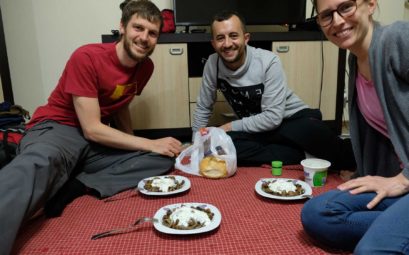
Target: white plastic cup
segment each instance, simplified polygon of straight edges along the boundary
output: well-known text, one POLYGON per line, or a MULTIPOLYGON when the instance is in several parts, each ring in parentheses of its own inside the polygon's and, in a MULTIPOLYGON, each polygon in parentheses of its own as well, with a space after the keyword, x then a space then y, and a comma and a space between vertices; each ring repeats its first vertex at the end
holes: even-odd
POLYGON ((329 161, 321 159, 315 158, 309 158, 301 161, 301 165, 303 166, 304 170, 304 174, 305 180, 309 185, 313 187, 317 187, 324 186, 326 182, 327 176, 327 171, 331 164, 329 161))

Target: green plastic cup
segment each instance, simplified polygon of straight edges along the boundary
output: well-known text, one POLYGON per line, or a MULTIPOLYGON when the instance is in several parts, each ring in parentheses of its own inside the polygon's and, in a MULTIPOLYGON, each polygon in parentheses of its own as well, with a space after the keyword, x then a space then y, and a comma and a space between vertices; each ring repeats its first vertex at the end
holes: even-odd
POLYGON ((282 162, 280 161, 272 161, 271 166, 272 164, 272 175, 276 176, 280 176, 282 173, 282 162))

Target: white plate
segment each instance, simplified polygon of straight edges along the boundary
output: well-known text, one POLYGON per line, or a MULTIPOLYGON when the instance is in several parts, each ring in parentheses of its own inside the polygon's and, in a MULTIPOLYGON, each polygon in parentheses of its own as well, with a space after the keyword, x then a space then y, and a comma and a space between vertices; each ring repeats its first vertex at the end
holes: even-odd
POLYGON ((163 233, 181 235, 195 234, 207 232, 212 230, 216 228, 220 225, 221 221, 221 214, 219 210, 214 206, 210 204, 203 203, 199 203, 195 202, 196 203, 181 203, 168 205, 161 208, 155 213, 154 218, 158 219, 158 222, 154 222, 154 228, 163 233), (181 207, 182 205, 191 207, 204 206, 204 208, 209 209, 214 215, 209 225, 197 229, 185 230, 180 230, 171 228, 163 225, 162 220, 166 214, 168 210, 173 210, 173 209, 181 207))
POLYGON ((293 200, 306 199, 305 195, 312 195, 312 190, 310 186, 311 185, 309 185, 303 181, 294 179, 280 178, 263 178, 265 179, 261 179, 256 183, 255 188, 256 192, 260 195, 264 197, 282 200, 293 200), (274 180, 279 180, 277 179, 285 180, 283 181, 290 180, 295 182, 295 184, 300 184, 305 191, 305 193, 301 195, 297 196, 279 196, 268 193, 263 191, 262 188, 262 183, 266 181, 270 182, 274 180))
POLYGON ((183 192, 187 190, 191 187, 191 184, 189 179, 183 176, 173 175, 167 175, 163 176, 157 176, 146 178, 142 180, 138 183, 137 189, 142 193, 146 195, 161 196, 170 195, 179 193, 183 192), (173 191, 165 192, 153 192, 145 189, 144 186, 146 182, 146 181, 151 180, 154 178, 162 178, 167 176, 171 176, 175 177, 176 181, 180 182, 184 181, 184 185, 179 189, 173 191))

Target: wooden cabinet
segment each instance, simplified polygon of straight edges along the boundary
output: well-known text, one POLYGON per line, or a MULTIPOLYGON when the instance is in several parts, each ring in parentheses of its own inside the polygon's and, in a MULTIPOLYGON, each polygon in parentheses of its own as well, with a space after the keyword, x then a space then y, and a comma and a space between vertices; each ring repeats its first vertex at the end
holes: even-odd
MULTIPOLYGON (((222 93, 219 90, 217 93, 217 97, 216 101, 214 105, 213 113, 209 121, 208 126, 219 126, 227 122, 229 122, 235 119, 235 115, 229 104, 226 101, 222 93)), ((196 77, 194 78, 189 78, 189 90, 190 112, 190 123, 193 124, 193 117, 196 106, 197 98, 199 94, 202 78, 196 77)))
MULTIPOLYGON (((272 43, 272 50, 280 57, 287 80, 288 85, 310 108, 320 108, 324 120, 334 120, 336 116, 337 77, 338 67, 338 48, 328 41, 281 41, 272 43)), ((232 110, 224 99, 222 94, 218 93, 217 99, 212 116, 208 124, 218 126, 234 119, 234 115, 232 110)), ((201 78, 190 78, 189 81, 191 121, 193 120, 193 116, 196 99, 199 93, 200 88, 201 78)))
MULTIPOLYGON (((210 34, 162 34, 154 52, 151 57, 155 66, 154 74, 141 96, 137 96, 131 104, 132 123, 135 130, 163 130, 169 134, 168 130, 185 132, 190 130, 197 98, 200 89, 202 72, 205 61, 213 51, 210 44, 210 34)), ((274 51, 280 57, 286 74, 289 87, 312 108, 320 108, 323 114, 323 118, 337 133, 341 133, 345 63, 345 52, 323 39, 322 33, 318 31, 300 31, 298 32, 253 33, 249 44, 255 47, 262 48, 274 51)), ((224 99, 223 94, 218 94, 217 101, 214 107, 214 112, 209 122, 209 126, 218 126, 234 119, 233 111, 224 99)), ((102 35, 103 42, 112 42, 118 40, 117 35, 102 35)))
POLYGON ((289 87, 308 105, 312 108, 318 108, 322 111, 324 120, 334 120, 336 112, 337 83, 338 63, 338 55, 339 51, 337 47, 327 41, 298 41, 296 42, 273 42, 272 46, 274 51, 280 58, 287 77, 287 82, 289 87))
POLYGON ((133 128, 137 130, 144 129, 184 128, 190 126, 189 111, 188 76, 187 53, 187 44, 158 44, 154 52, 151 57, 155 67, 153 75, 140 96, 136 96, 132 102, 130 109, 133 128))

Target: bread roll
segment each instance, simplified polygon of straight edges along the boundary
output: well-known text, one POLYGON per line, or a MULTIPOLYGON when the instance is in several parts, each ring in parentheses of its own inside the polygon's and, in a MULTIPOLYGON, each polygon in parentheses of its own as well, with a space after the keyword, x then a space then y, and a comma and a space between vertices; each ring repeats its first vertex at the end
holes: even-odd
POLYGON ((209 156, 203 158, 200 163, 199 169, 199 173, 203 176, 205 177, 214 179, 223 178, 227 176, 227 171, 226 162, 213 156, 209 156))

